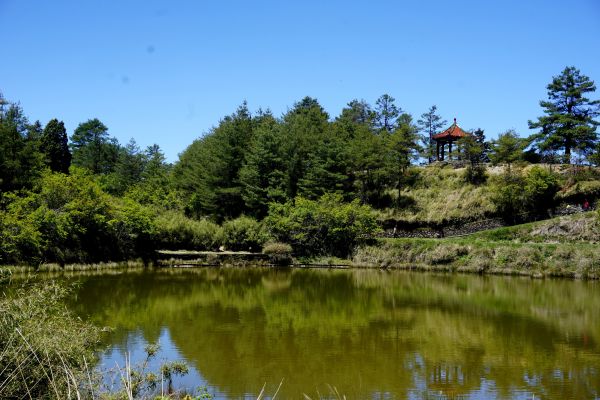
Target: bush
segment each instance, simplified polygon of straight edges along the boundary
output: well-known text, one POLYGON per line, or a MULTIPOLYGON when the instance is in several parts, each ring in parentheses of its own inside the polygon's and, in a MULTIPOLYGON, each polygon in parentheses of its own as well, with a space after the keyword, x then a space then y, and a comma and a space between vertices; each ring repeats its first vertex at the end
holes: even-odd
POLYGON ((24 263, 36 264, 40 262, 45 247, 45 243, 39 230, 39 225, 30 213, 32 198, 20 199, 12 196, 6 211, 0 211, 0 264, 6 264, 11 263, 15 264, 24 263))
POLYGON ((268 255, 271 263, 281 265, 288 265, 292 263, 292 246, 286 243, 275 242, 271 242, 266 244, 263 248, 263 254, 268 255))
POLYGON ((217 250, 223 243, 223 229, 216 224, 207 220, 195 220, 187 217, 180 213, 171 211, 159 215, 156 220, 156 241, 158 246, 167 249, 180 249, 185 248, 195 250, 217 250))
POLYGON ((465 168, 464 178, 465 182, 470 183, 475 185, 479 185, 485 183, 487 179, 486 170, 485 165, 481 164, 470 164, 465 168))
POLYGON ((261 224, 254 219, 246 216, 242 216, 235 219, 226 221, 222 226, 223 230, 224 245, 227 249, 237 251, 241 250, 256 251, 265 243, 268 237, 261 224))
POLYGON ((129 258, 138 256, 147 257, 151 257, 155 247, 156 225, 155 214, 151 209, 140 204, 130 199, 125 198, 121 200, 114 199, 112 217, 108 222, 108 227, 118 246, 119 256, 122 258, 129 258))
POLYGON ((547 169, 537 166, 535 166, 527 172, 524 179, 525 183, 524 191, 526 207, 532 212, 538 214, 542 214, 548 209, 553 208, 555 204, 555 196, 559 189, 558 178, 554 173, 547 169))
POLYGON ((73 382, 87 382, 83 374, 90 371, 85 368, 94 366, 95 348, 99 343, 100 333, 98 329, 73 316, 64 306, 64 300, 68 294, 68 290, 51 281, 43 284, 20 288, 9 296, 5 294, 0 299, 0 398, 52 398, 61 399, 73 397, 75 392, 79 395, 82 388, 73 382))
POLYGON ((512 171, 508 171, 496 179, 492 187, 493 196, 492 200, 496 207, 498 213, 506 219, 514 223, 522 219, 526 219, 527 215, 534 216, 542 215, 555 206, 555 197, 559 187, 556 175, 550 171, 541 167, 535 166, 525 174, 512 171))
POLYGON ((271 205, 268 216, 265 221, 272 235, 279 241, 290 243, 298 255, 331 255, 343 257, 347 257, 356 246, 369 240, 379 229, 374 213, 369 206, 360 205, 357 199, 351 203, 343 203, 341 195, 335 194, 327 194, 315 201, 299 197, 293 202, 271 205))

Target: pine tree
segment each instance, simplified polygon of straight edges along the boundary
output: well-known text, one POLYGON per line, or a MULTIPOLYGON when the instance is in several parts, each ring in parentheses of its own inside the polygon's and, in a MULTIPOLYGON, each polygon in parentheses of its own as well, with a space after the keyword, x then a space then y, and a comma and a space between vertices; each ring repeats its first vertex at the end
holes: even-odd
POLYGON ((484 130, 478 127, 473 133, 473 137, 478 145, 481 147, 480 159, 479 162, 485 163, 490 162, 489 154, 491 150, 491 143, 488 141, 486 141, 484 130))
POLYGON ((434 160, 435 152, 433 136, 438 133, 439 130, 446 125, 447 121, 442 119, 442 117, 437 114, 437 105, 432 105, 429 110, 421 115, 421 119, 417 120, 417 125, 423 134, 422 141, 424 145, 424 152, 423 156, 427 158, 430 164, 434 160))
POLYGON ((499 135, 498 139, 492 142, 490 158, 494 165, 503 164, 503 163, 507 164, 510 170, 512 164, 517 161, 521 160, 523 156, 523 151, 526 144, 524 140, 518 136, 513 129, 499 135))
POLYGON ((230 217, 235 217, 244 212, 245 208, 239 174, 253 135, 253 125, 252 118, 245 102, 234 113, 224 118, 217 127, 200 139, 191 144, 180 156, 180 160, 175 167, 174 172, 175 185, 189 196, 187 207, 188 213, 198 216, 211 216, 218 220, 230 217))
POLYGON ((388 172, 389 170, 390 178, 394 188, 399 189, 401 185, 403 176, 413 160, 417 159, 418 153, 421 149, 418 143, 417 127, 412 123, 412 117, 408 114, 402 114, 398 120, 398 127, 388 138, 386 142, 387 146, 388 172))
POLYGON ((49 166, 52 171, 57 172, 68 173, 71 162, 71 154, 69 150, 67 133, 63 122, 56 119, 51 119, 45 127, 41 136, 41 144, 40 149, 45 155, 47 165, 49 166))
POLYGON ((386 93, 378 98, 375 105, 374 126, 377 132, 381 133, 382 132, 391 133, 396 129, 398 117, 402 114, 402 110, 395 105, 395 99, 386 93))
POLYGON ((92 119, 78 125, 71 138, 71 142, 70 146, 72 153, 72 161, 74 165, 89 169, 93 174, 109 173, 114 170, 119 154, 119 148, 117 140, 109 137, 107 127, 97 119, 92 119))
POLYGON ((584 94, 596 91, 595 83, 574 67, 566 67, 559 76, 554 76, 552 82, 547 86, 548 92, 548 101, 540 101, 540 105, 544 110, 545 115, 538 118, 537 122, 529 121, 529 129, 542 129, 533 138, 542 151, 551 150, 564 152, 564 163, 571 163, 571 155, 573 151, 585 154, 593 148, 597 138, 596 126, 600 123, 593 119, 599 115, 600 100, 589 100, 584 94))
POLYGON ((311 156, 316 149, 329 128, 328 115, 315 98, 306 97, 295 104, 293 108, 284 116, 283 121, 282 128, 285 133, 285 151, 288 164, 286 177, 287 195, 288 198, 295 198, 299 191, 299 183, 304 177, 310 164, 311 156))
POLYGON ((43 165, 43 159, 39 149, 39 125, 30 125, 21 108, 18 104, 13 104, 5 101, 0 93, 0 192, 15 190, 32 186, 36 178, 40 175, 43 165))
POLYGON ((284 141, 281 129, 277 120, 269 114, 264 117, 256 128, 252 141, 246 154, 244 164, 240 171, 240 182, 242 186, 242 196, 249 213, 256 217, 263 217, 267 214, 269 202, 283 202, 287 201, 285 180, 287 168, 284 151, 284 141))

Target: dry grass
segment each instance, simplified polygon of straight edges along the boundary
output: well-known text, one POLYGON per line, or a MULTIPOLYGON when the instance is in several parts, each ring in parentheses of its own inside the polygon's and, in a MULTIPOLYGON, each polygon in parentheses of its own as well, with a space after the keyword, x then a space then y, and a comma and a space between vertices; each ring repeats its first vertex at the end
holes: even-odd
POLYGON ((405 188, 394 194, 396 198, 401 197, 408 206, 400 209, 387 209, 380 212, 380 219, 394 219, 408 222, 435 223, 441 223, 449 221, 468 221, 482 219, 495 212, 495 208, 491 201, 491 192, 487 184, 477 186, 465 183, 464 178, 465 168, 454 169, 450 167, 427 167, 418 169, 419 175, 417 183, 412 187, 405 188))

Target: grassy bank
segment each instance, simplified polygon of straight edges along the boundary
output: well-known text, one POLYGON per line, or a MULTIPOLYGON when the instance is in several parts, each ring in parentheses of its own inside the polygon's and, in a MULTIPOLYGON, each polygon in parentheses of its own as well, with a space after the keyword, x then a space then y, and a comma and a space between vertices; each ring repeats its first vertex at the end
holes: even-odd
POLYGON ((492 230, 457 238, 435 239, 381 239, 376 245, 364 247, 358 250, 352 260, 351 266, 483 273, 524 275, 535 277, 553 276, 562 277, 596 279, 600 278, 600 252, 597 244, 600 240, 600 225, 595 212, 580 215, 561 217, 545 221, 492 230))

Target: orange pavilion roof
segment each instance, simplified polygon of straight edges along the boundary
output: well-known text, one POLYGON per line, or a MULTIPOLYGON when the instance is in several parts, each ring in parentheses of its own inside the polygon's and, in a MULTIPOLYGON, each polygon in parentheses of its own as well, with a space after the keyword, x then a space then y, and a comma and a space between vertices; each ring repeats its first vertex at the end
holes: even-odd
POLYGON ((458 138, 464 137, 470 134, 467 133, 458 126, 456 122, 456 118, 454 118, 454 123, 448 128, 444 131, 438 134, 434 135, 433 134, 433 139, 458 138))

